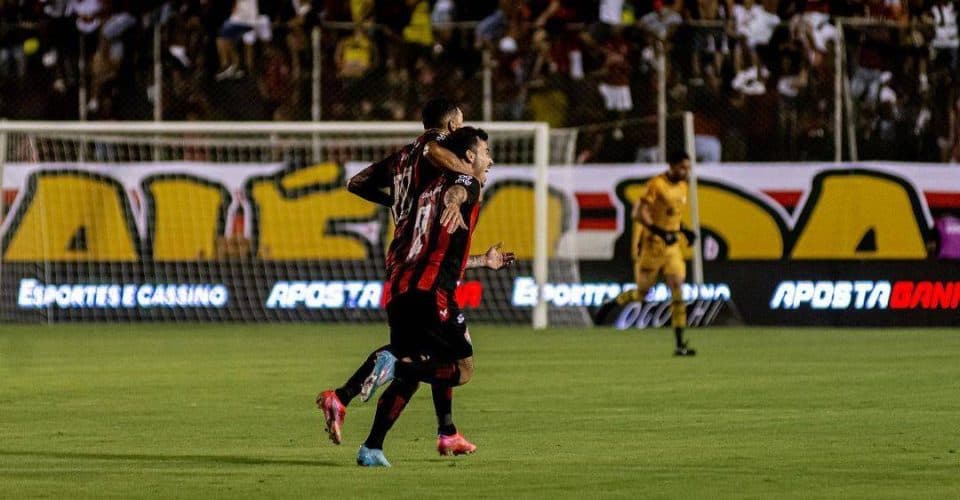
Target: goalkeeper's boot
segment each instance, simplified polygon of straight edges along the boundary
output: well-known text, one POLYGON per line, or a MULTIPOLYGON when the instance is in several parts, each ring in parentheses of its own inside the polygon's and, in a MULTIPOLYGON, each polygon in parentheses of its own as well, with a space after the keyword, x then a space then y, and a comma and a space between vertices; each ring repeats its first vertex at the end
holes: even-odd
POLYGON ((393 354, 386 350, 378 352, 374 367, 371 373, 362 383, 360 395, 363 402, 369 401, 374 395, 378 388, 388 383, 393 380, 395 366, 397 359, 393 354))
POLYGON ((359 449, 356 461, 358 466, 371 467, 391 467, 391 465, 384 455, 382 449, 376 449, 368 448, 363 444, 359 449))
POLYGON ((477 447, 465 439, 459 432, 453 435, 438 435, 437 444, 437 450, 441 456, 460 455, 472 454, 476 451, 477 447))
POLYGON ((674 352, 674 356, 696 356, 696 350, 691 348, 687 346, 685 341, 681 346, 677 347, 674 352))
POLYGON ((325 420, 325 430, 333 443, 339 445, 342 441, 341 429, 345 418, 346 408, 341 402, 333 389, 322 392, 317 399, 317 405, 322 410, 325 420))

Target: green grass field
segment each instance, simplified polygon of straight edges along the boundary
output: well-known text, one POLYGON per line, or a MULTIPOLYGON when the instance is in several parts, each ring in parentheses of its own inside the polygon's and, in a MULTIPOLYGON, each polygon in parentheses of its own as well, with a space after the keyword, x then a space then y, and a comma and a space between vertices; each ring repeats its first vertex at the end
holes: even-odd
POLYGON ((428 388, 422 387, 387 440, 386 452, 394 468, 371 470, 354 465, 356 450, 368 431, 375 405, 353 402, 347 415, 344 446, 328 443, 313 399, 318 390, 340 384, 386 335, 380 325, 148 325, 0 326, 0 498, 375 498, 379 499, 452 497, 507 498, 959 498, 960 489, 960 330, 715 329, 694 331, 690 338, 701 355, 690 359, 673 359, 669 331, 623 333, 605 329, 534 332, 527 328, 473 327, 478 370, 472 383, 456 391, 455 416, 459 427, 480 449, 470 457, 438 457, 435 451, 435 425, 428 388))

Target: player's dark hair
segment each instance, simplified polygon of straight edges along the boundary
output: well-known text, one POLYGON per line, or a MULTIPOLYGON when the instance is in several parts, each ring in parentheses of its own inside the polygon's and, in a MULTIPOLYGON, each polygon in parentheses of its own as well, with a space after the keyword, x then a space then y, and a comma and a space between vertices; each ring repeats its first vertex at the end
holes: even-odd
POLYGON ((425 129, 429 129, 444 128, 446 121, 449 120, 459 107, 455 102, 441 97, 429 99, 423 106, 421 113, 422 122, 425 129))
POLYGON ((443 142, 444 147, 445 147, 462 159, 466 159, 466 152, 472 149, 477 145, 479 141, 488 141, 488 134, 482 129, 468 126, 464 126, 450 134, 443 142))
POLYGON ((668 156, 668 162, 671 166, 679 163, 685 160, 689 160, 690 158, 686 152, 682 151, 672 151, 668 156))

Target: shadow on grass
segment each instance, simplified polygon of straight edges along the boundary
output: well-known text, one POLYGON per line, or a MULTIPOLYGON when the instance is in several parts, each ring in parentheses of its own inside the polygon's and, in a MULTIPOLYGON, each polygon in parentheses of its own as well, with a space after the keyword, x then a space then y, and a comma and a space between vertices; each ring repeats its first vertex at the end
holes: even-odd
POLYGON ((26 457, 81 460, 132 461, 163 462, 192 462, 235 465, 252 465, 256 466, 265 465, 336 467, 352 465, 352 462, 340 462, 298 459, 280 459, 227 455, 171 455, 149 454, 94 453, 39 451, 0 450, 0 457, 26 457))

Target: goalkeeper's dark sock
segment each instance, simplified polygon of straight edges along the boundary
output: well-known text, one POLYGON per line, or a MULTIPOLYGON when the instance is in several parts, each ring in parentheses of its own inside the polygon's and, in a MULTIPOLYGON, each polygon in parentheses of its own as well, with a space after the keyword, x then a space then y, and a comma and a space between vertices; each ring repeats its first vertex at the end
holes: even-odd
POLYGON ((686 304, 683 299, 681 286, 671 289, 672 294, 671 299, 672 304, 671 317, 675 335, 676 343, 676 347, 679 349, 683 347, 683 330, 687 323, 686 304))
POLYGON ((407 382, 396 378, 383 393, 377 403, 377 408, 372 428, 364 444, 367 448, 378 449, 383 449, 383 443, 387 433, 392 427, 415 392, 419 385, 416 381, 407 382))
POLYGON ((335 390, 336 395, 345 407, 361 392, 361 386, 365 378, 372 372, 378 353, 384 350, 389 350, 390 346, 389 344, 380 347, 373 351, 364 362, 346 382, 343 386, 335 390))
POLYGON ((438 434, 449 436, 455 435, 458 431, 453 423, 452 412, 452 403, 453 391, 452 386, 437 384, 432 386, 432 394, 438 425, 438 434))

